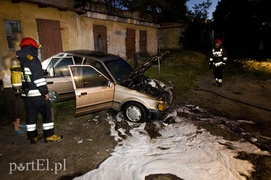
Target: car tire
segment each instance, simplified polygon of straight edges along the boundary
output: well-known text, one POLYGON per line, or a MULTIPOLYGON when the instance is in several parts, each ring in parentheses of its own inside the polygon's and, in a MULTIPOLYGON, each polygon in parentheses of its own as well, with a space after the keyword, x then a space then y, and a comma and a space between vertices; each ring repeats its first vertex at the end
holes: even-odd
POLYGON ((148 116, 147 113, 146 109, 141 104, 134 102, 130 102, 124 106, 123 111, 125 119, 131 122, 136 123, 142 123, 146 121, 148 116))

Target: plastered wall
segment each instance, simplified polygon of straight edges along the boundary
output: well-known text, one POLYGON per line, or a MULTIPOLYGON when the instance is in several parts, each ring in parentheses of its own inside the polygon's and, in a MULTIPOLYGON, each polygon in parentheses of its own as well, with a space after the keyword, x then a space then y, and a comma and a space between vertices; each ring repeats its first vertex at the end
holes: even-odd
POLYGON ((93 25, 103 25, 107 27, 107 39, 108 53, 119 55, 124 58, 126 58, 126 29, 131 28, 136 29, 136 52, 139 52, 139 30, 146 30, 148 35, 147 43, 148 41, 147 49, 149 54, 153 55, 157 53, 158 47, 158 29, 154 26, 146 26, 129 23, 119 22, 102 19, 91 18, 86 15, 79 15, 70 11, 60 11, 54 8, 39 8, 38 5, 27 3, 13 3, 9 0, 1 0, 0 3, 0 58, 5 55, 10 54, 14 54, 14 51, 10 51, 8 48, 6 34, 4 24, 4 19, 20 21, 23 33, 25 37, 27 36, 32 37, 38 41, 39 41, 36 19, 41 19, 56 20, 60 21, 63 50, 86 49, 94 50, 93 29, 93 25))
POLYGON ((185 30, 186 32, 186 27, 184 26, 180 26, 182 27, 176 27, 160 28, 159 31, 159 45, 161 50, 178 50, 183 49, 183 46, 182 39, 184 35, 185 30))

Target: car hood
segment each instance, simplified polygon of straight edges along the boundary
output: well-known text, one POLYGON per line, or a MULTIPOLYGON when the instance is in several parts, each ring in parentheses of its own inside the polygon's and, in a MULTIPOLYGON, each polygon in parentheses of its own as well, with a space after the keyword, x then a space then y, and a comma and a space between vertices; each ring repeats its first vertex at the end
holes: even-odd
POLYGON ((136 68, 134 72, 125 80, 121 83, 121 85, 126 87, 137 91, 148 95, 156 98, 156 99, 164 101, 170 104, 172 102, 173 96, 172 92, 171 91, 172 87, 166 85, 158 80, 152 79, 144 75, 144 72, 150 68, 154 62, 156 62, 162 60, 162 57, 168 52, 161 54, 160 56, 156 56, 154 57, 138 68, 136 68))
POLYGON ((145 72, 146 71, 156 62, 160 61, 161 63, 162 58, 168 53, 169 53, 167 50, 166 52, 160 55, 158 55, 152 58, 145 63, 141 66, 135 69, 132 74, 121 83, 122 85, 126 85, 129 84, 130 81, 134 81, 132 80, 137 76, 144 74, 145 72))

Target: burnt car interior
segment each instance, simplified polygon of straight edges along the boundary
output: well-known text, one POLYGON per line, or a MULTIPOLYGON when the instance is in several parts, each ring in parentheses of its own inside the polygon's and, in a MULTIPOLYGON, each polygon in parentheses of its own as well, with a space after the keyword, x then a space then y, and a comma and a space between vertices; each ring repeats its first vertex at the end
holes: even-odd
POLYGON ((108 80, 94 69, 88 66, 81 66, 77 67, 71 67, 72 72, 73 72, 75 84, 76 84, 76 88, 84 88, 102 86, 107 86, 108 84, 108 80))

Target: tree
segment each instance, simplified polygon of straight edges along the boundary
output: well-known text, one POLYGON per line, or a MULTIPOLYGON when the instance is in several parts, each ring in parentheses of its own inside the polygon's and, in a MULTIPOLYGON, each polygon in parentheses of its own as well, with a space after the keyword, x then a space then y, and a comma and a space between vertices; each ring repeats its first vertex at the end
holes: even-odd
POLYGON ((123 8, 122 4, 123 4, 121 0, 100 0, 100 2, 99 0, 100 4, 105 5, 105 7, 106 7, 109 14, 115 15, 119 14, 119 10, 123 8))
POLYGON ((90 0, 74 0, 74 3, 73 8, 78 9, 89 10, 91 6, 91 2, 92 3, 94 2, 90 0))
POLYGON ((211 25, 209 19, 208 21, 208 16, 209 12, 208 11, 212 4, 210 0, 206 0, 201 3, 195 4, 193 8, 192 7, 193 10, 188 12, 188 18, 192 21, 188 26, 186 32, 185 32, 183 41, 184 45, 187 49, 198 50, 206 50, 206 51, 210 49, 212 45, 211 38, 210 33, 211 35, 211 25))
POLYGON ((186 18, 187 10, 186 4, 187 0, 170 0, 172 1, 164 0, 74 0, 74 8, 78 8, 87 10, 91 10, 91 5, 96 4, 100 4, 105 6, 109 14, 116 15, 118 14, 119 10, 127 10, 133 12, 140 12, 142 17, 146 17, 146 15, 151 15, 153 19, 153 21, 157 23, 160 22, 177 22, 186 18))
POLYGON ((153 19, 153 21, 157 23, 166 22, 177 22, 186 18, 187 10, 186 4, 187 0, 170 0, 172 1, 164 0, 147 0, 149 1, 143 0, 123 0, 122 2, 124 7, 133 12, 137 11, 141 13, 142 17, 143 17, 147 14, 151 15, 153 19))
POLYGON ((204 20, 208 19, 208 14, 209 14, 208 10, 209 10, 212 4, 213 3, 209 0, 205 0, 207 1, 203 1, 202 3, 195 4, 193 8, 192 7, 193 11, 191 12, 190 10, 190 15, 195 19, 202 20, 206 21, 204 20))
POLYGON ((271 41, 271 17, 269 7, 270 0, 221 0, 218 4, 215 11, 213 15, 214 19, 214 26, 218 36, 225 37, 225 45, 231 48, 236 50, 243 51, 243 55, 254 55, 258 52, 260 42, 264 40, 268 46, 271 41))
POLYGON ((74 6, 72 7, 82 9, 90 11, 92 5, 97 4, 103 5, 106 9, 108 14, 115 15, 117 15, 119 12, 119 8, 120 10, 123 6, 122 5, 122 0, 74 0, 74 6))

